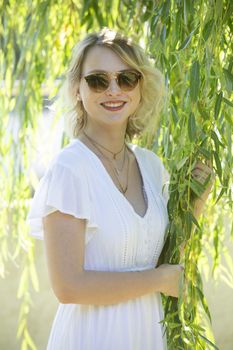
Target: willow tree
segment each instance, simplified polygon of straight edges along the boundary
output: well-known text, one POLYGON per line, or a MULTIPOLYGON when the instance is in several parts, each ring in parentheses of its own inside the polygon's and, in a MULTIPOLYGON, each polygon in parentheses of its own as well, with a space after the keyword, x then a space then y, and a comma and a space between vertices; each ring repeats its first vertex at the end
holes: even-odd
POLYGON ((209 311, 203 292, 198 263, 203 254, 203 247, 208 241, 213 240, 213 271, 218 265, 222 238, 224 234, 223 215, 232 210, 232 194, 230 185, 232 161, 232 121, 231 114, 233 105, 231 94, 233 85, 232 30, 232 17, 233 3, 229 0, 194 1, 189 0, 175 1, 98 0, 77 1, 45 0, 1 0, 0 43, 0 77, 1 81, 0 100, 1 112, 0 135, 1 213, 0 224, 0 275, 4 279, 6 262, 10 260, 17 261, 22 273, 17 295, 21 300, 18 334, 23 349, 37 349, 28 331, 27 318, 31 302, 29 290, 31 284, 36 291, 39 285, 34 264, 34 242, 29 237, 25 220, 31 195, 29 166, 30 150, 33 140, 43 102, 41 86, 46 85, 51 97, 57 93, 54 81, 61 81, 73 46, 84 33, 108 26, 131 35, 144 46, 154 63, 165 74, 166 97, 160 123, 155 134, 146 134, 137 142, 155 151, 161 156, 170 174, 170 196, 168 208, 170 222, 165 248, 160 261, 174 263, 180 259, 177 247, 184 241, 186 245, 184 259, 185 273, 180 300, 164 296, 165 317, 164 322, 167 328, 169 349, 211 349, 216 347, 206 336, 205 329, 200 319, 203 312, 210 317, 209 311), (217 176, 211 200, 206 210, 208 214, 198 222, 193 214, 193 200, 203 192, 203 187, 191 177, 191 171, 197 159, 212 161, 217 176), (15 122, 18 126, 18 134, 6 132, 15 122))

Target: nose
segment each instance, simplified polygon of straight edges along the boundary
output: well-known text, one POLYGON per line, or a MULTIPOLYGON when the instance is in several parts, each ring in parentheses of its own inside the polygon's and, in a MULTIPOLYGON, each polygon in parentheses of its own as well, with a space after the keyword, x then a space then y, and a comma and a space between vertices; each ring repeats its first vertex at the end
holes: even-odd
POLYGON ((121 91, 121 90, 115 78, 114 78, 110 80, 110 83, 108 89, 106 90, 106 94, 110 95, 114 95, 122 92, 121 91))

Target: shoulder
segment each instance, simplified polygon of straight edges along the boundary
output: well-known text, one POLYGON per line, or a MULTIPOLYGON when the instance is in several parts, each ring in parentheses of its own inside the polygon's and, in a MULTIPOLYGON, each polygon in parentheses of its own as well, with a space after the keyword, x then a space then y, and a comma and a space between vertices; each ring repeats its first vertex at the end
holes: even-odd
POLYGON ((62 168, 72 172, 75 174, 83 170, 86 162, 85 155, 82 148, 77 140, 78 139, 72 139, 68 144, 55 154, 51 161, 50 162, 48 167, 48 171, 50 171, 54 169, 55 168, 62 168))
POLYGON ((140 159, 141 163, 147 171, 151 178, 156 179, 156 181, 164 183, 169 182, 170 176, 169 172, 166 169, 162 160, 155 152, 144 147, 139 146, 134 144, 129 144, 130 147, 134 152, 140 159))
POLYGON ((151 182, 152 186, 152 188, 156 188, 158 192, 162 195, 166 203, 168 202, 169 194, 168 188, 170 179, 170 176, 164 165, 162 160, 156 153, 149 149, 132 144, 129 144, 130 147, 140 159, 141 162, 148 176, 148 178, 151 182))
POLYGON ((157 170, 162 170, 163 166, 163 163, 159 156, 154 152, 153 151, 135 144, 130 143, 132 144, 129 144, 130 148, 135 152, 135 154, 139 156, 141 161, 152 166, 154 169, 157 168, 157 170))

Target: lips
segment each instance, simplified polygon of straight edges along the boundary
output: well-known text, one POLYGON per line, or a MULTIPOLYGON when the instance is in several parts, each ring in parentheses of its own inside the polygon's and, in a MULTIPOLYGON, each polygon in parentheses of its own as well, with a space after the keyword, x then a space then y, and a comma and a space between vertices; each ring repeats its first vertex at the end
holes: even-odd
POLYGON ((123 108, 126 103, 125 101, 109 101, 101 103, 101 106, 105 109, 109 111, 118 111, 122 109, 123 109, 123 108))

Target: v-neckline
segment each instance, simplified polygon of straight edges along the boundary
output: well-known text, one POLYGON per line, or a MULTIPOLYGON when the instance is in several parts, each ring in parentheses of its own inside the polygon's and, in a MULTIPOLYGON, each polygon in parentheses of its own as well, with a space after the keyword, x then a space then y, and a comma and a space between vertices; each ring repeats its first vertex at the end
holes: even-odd
POLYGON ((142 181, 142 185, 144 189, 144 192, 146 196, 146 202, 147 207, 144 216, 142 216, 136 212, 132 204, 131 203, 123 194, 117 187, 101 161, 97 155, 87 146, 80 140, 76 139, 73 141, 77 141, 92 157, 100 166, 104 173, 106 178, 113 188, 116 193, 125 201, 135 216, 139 218, 139 220, 145 220, 147 217, 149 213, 150 205, 150 199, 148 195, 148 191, 146 188, 146 179, 142 170, 139 158, 134 149, 132 148, 137 145, 135 145, 130 143, 127 143, 127 144, 134 155, 137 162, 138 167, 142 181))

